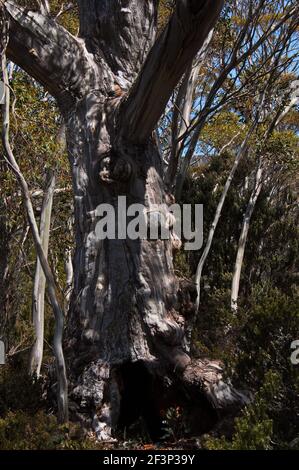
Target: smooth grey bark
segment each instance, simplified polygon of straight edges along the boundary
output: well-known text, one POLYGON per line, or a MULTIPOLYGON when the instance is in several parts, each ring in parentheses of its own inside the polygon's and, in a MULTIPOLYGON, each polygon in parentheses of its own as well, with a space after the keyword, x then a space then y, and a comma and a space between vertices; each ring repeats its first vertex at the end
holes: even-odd
POLYGON ((128 204, 143 203, 150 212, 156 204, 168 211, 169 197, 164 187, 162 163, 153 131, 173 90, 215 23, 223 2, 207 0, 180 0, 165 32, 154 42, 157 2, 131 0, 112 2, 96 0, 78 1, 80 14, 80 38, 75 38, 49 18, 23 10, 11 1, 5 3, 11 33, 7 51, 10 57, 44 85, 56 98, 64 118, 68 151, 73 180, 76 246, 74 256, 74 286, 71 299, 65 341, 65 349, 69 366, 70 394, 72 414, 92 426, 100 439, 107 439, 126 413, 133 415, 139 401, 139 414, 145 414, 149 423, 161 397, 183 386, 185 403, 207 407, 212 413, 245 401, 245 397, 223 383, 221 365, 202 361, 192 361, 187 352, 185 329, 187 321, 180 310, 178 299, 179 285, 174 273, 172 257, 172 240, 133 240, 129 239, 103 240, 96 236, 97 208, 101 203, 108 203, 117 208, 118 196, 126 196, 128 204), (128 50, 127 44, 133 44, 132 49, 128 50), (115 40, 116 31, 120 41, 115 40))
POLYGON ((255 182, 247 207, 244 216, 241 233, 238 244, 237 252, 233 276, 232 282, 231 295, 231 307, 232 311, 236 312, 238 307, 238 298, 239 292, 241 271, 243 263, 244 256, 246 243, 247 241, 250 224, 251 219, 259 196, 262 189, 263 181, 263 170, 261 164, 261 159, 260 159, 255 176, 255 182))
MULTIPOLYGON (((238 300, 241 274, 245 251, 250 226, 250 222, 259 196, 263 186, 263 181, 264 173, 266 173, 266 165, 263 166, 263 160, 262 151, 260 149, 257 169, 255 177, 255 183, 246 209, 243 220, 242 228, 238 244, 236 258, 232 280, 231 295, 231 311, 236 312, 238 308, 238 300)), ((293 97, 291 100, 286 106, 279 107, 271 121, 263 136, 262 143, 262 147, 266 142, 274 131, 276 127, 287 114, 295 103, 293 97)))
MULTIPOLYGON (((37 257, 34 281, 33 289, 32 308, 32 315, 35 334, 35 341, 31 352, 30 361, 30 374, 39 377, 42 365, 44 341, 44 320, 45 300, 46 280, 39 258, 37 257)), ((52 210, 53 201, 55 186, 55 176, 50 173, 47 177, 46 187, 44 193, 40 219, 40 223, 39 232, 43 251, 46 259, 48 258, 48 254, 50 233, 52 210)))

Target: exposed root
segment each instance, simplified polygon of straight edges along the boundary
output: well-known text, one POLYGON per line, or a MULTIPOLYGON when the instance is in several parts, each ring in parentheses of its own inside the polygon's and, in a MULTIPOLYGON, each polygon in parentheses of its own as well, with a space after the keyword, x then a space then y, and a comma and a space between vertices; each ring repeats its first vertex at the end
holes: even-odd
POLYGON ((192 435, 199 435, 212 429, 222 417, 228 414, 235 414, 241 407, 249 402, 249 396, 244 392, 237 391, 228 380, 223 380, 223 367, 219 361, 197 360, 188 363, 184 370, 180 369, 172 372, 166 372, 141 362, 129 363, 117 366, 111 366, 101 363, 94 363, 84 370, 80 377, 78 385, 73 389, 72 398, 76 404, 74 408, 77 420, 79 418, 84 426, 91 427, 100 441, 111 441, 115 436, 115 429, 125 429, 142 417, 152 438, 155 442, 163 437, 163 428, 162 417, 169 408, 176 407, 184 409, 192 435))
POLYGON ((211 361, 206 359, 193 361, 190 365, 187 366, 183 374, 183 378, 185 385, 195 390, 201 390, 208 400, 214 409, 220 412, 232 412, 236 411, 243 406, 249 403, 250 399, 250 395, 244 391, 239 391, 234 388, 229 379, 223 379, 224 372, 223 367, 220 361, 211 361))

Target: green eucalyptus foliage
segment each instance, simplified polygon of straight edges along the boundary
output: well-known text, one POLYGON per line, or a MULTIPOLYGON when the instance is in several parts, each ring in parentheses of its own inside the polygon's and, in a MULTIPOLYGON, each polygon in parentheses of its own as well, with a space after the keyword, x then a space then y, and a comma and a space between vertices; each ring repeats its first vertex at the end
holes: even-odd
POLYGON ((231 441, 224 438, 215 438, 207 437, 204 441, 204 446, 210 450, 269 450, 273 448, 273 444, 272 440, 273 434, 273 421, 270 417, 271 411, 271 404, 279 392, 280 388, 280 379, 279 374, 269 370, 264 379, 264 384, 254 398, 253 403, 246 407, 239 418, 236 418, 234 425, 234 431, 231 441))
MULTIPOLYGON (((282 128, 274 133, 261 149, 258 136, 252 141, 250 150, 240 164, 227 197, 204 270, 202 281, 202 298, 193 337, 193 351, 196 355, 220 358, 225 362, 228 373, 239 387, 249 390, 254 394, 252 402, 221 437, 221 426, 217 436, 208 436, 206 446, 211 449, 255 449, 288 448, 296 446, 299 429, 299 368, 290 363, 291 343, 298 338, 299 324, 298 257, 297 197, 295 189, 298 171, 298 137, 294 131, 282 128), (262 150, 267 172, 267 176, 250 224, 249 237, 246 247, 241 279, 241 287, 238 312, 234 314, 230 308, 231 282, 237 247, 245 209, 252 189, 254 171, 256 164, 256 154, 262 150)), ((213 156, 193 169, 184 187, 184 202, 204 204, 204 240, 206 240, 226 179, 232 165, 234 156, 229 150, 213 156)), ((225 122, 219 115, 216 122, 211 122, 206 128, 204 137, 209 146, 222 147, 221 132, 217 133, 218 123, 221 129, 225 122)), ((184 265, 194 273, 201 253, 190 252, 176 257, 178 268, 183 274, 184 265)), ((239 125, 235 122, 235 131, 239 125)))

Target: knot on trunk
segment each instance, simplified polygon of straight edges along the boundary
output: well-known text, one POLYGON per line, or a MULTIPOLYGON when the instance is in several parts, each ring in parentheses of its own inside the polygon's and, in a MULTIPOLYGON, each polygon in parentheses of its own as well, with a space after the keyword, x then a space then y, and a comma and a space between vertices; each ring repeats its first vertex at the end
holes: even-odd
POLYGON ((129 156, 120 156, 116 161, 112 171, 113 179, 123 182, 128 181, 130 180, 134 172, 134 168, 135 168, 133 161, 129 156))
POLYGON ((117 155, 111 152, 106 155, 100 160, 99 175, 100 181, 110 184, 118 182, 128 182, 132 177, 135 173, 135 165, 132 159, 127 155, 117 155))
POLYGON ((106 156, 102 158, 100 162, 99 175, 100 181, 104 183, 109 184, 113 183, 113 179, 111 177, 111 160, 109 155, 106 155, 106 156))
POLYGON ((175 253, 176 252, 180 250, 182 246, 182 242, 180 238, 179 238, 175 232, 171 232, 170 236, 171 240, 172 249, 175 253))

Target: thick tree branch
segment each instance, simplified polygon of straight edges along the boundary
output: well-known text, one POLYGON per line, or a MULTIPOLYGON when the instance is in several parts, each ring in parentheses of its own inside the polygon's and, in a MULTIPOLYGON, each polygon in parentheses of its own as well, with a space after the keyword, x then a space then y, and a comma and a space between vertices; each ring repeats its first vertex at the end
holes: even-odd
POLYGON ((174 88, 197 52, 202 46, 219 15, 223 4, 223 0, 178 0, 176 9, 168 25, 151 50, 138 78, 133 87, 128 98, 123 104, 121 109, 122 127, 126 138, 135 142, 143 142, 151 134, 164 110, 174 88))
POLYGON ((89 69, 82 44, 66 30, 53 19, 38 12, 29 11, 10 0, 6 0, 3 6, 4 12, 9 24, 9 40, 7 50, 7 57, 23 69, 45 87, 48 92, 61 101, 82 93, 85 83, 91 78, 89 69))

